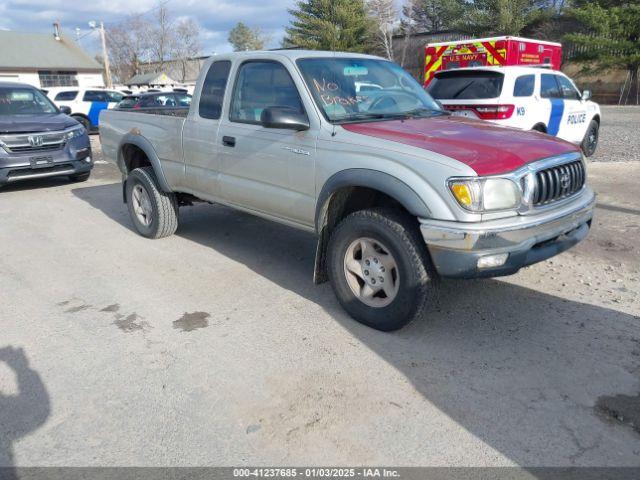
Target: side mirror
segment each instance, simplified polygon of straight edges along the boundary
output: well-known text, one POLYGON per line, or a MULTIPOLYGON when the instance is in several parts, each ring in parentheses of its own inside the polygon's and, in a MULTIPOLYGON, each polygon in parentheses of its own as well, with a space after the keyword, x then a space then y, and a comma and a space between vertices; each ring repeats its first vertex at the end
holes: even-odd
POLYGON ((585 101, 589 100, 591 97, 591 91, 589 90, 584 90, 582 93, 582 100, 585 101))
POLYGON ((308 130, 310 127, 309 121, 306 115, 288 107, 279 107, 275 106, 264 109, 261 114, 261 123, 263 127, 268 128, 288 129, 298 131, 308 130))
POLYGON ((72 111, 70 107, 68 106, 62 106, 58 108, 62 113, 67 115, 71 115, 72 111))

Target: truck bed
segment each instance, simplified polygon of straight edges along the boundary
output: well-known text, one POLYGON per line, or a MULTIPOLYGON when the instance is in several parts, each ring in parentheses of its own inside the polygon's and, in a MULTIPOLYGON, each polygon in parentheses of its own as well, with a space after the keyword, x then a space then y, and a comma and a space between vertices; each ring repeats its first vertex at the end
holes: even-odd
POLYGON ((120 144, 124 137, 129 135, 151 144, 158 158, 162 162, 165 177, 170 185, 174 186, 179 184, 184 174, 184 164, 182 144, 182 130, 189 108, 159 108, 161 109, 137 110, 123 109, 103 110, 100 115, 100 134, 103 154, 105 158, 117 164, 122 171, 123 166, 118 163, 118 152, 120 144))

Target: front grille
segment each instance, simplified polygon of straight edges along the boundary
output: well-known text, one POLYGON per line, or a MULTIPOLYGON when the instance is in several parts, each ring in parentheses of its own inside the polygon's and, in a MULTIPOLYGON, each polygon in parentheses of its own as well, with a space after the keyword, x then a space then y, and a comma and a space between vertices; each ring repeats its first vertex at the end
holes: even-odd
POLYGON ((539 171, 535 173, 535 185, 532 197, 532 202, 534 206, 541 206, 569 197, 578 192, 582 189, 585 183, 585 174, 583 162, 578 160, 572 162, 547 168, 539 171))
POLYGON ((66 136, 64 132, 42 132, 38 133, 7 135, 0 136, 0 144, 10 153, 35 153, 60 150, 66 145, 66 136))
POLYGON ((64 143, 57 143, 59 144, 54 144, 38 146, 25 145, 19 146, 10 146, 9 148, 12 153, 20 153, 43 152, 59 150, 64 146, 64 143))

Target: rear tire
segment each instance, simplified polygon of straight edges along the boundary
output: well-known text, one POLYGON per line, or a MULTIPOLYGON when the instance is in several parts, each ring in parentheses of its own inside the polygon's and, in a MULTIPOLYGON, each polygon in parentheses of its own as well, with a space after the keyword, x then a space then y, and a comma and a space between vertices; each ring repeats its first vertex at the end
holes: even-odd
POLYGON ((588 157, 592 156, 595 152, 597 147, 599 136, 599 123, 595 120, 591 120, 588 127, 583 140, 581 144, 581 148, 585 156, 588 157))
POLYGON ((77 174, 73 175, 70 175, 69 178, 72 182, 74 182, 78 183, 87 181, 90 178, 91 172, 86 172, 84 173, 77 174))
POLYGON ((125 190, 126 198, 130 215, 136 229, 142 236, 153 239, 157 239, 172 235, 178 227, 178 204, 175 194, 161 191, 159 187, 152 167, 136 168, 130 173, 126 181, 125 190))
POLYGON ((334 291, 343 308, 357 321, 375 329, 383 331, 392 331, 403 327, 421 315, 436 277, 424 242, 413 218, 403 212, 384 208, 353 212, 342 220, 332 233, 328 247, 328 275, 334 291), (376 293, 371 296, 372 289, 376 293))
POLYGON ((536 131, 541 133, 545 133, 547 132, 546 127, 542 124, 537 124, 531 129, 534 131, 536 131))

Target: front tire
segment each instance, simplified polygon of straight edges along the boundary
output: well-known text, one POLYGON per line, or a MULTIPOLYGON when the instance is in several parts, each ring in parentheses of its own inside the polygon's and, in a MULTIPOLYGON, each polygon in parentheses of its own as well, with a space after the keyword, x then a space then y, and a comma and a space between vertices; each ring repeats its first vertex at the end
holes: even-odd
POLYGON ((178 224, 178 204, 175 194, 161 191, 159 187, 152 167, 136 168, 130 173, 126 181, 125 190, 129 213, 136 229, 142 236, 153 239, 157 239, 172 235, 176 231, 178 224))
POLYGON ((378 208, 358 211, 347 216, 335 229, 330 238, 328 248, 328 273, 333 290, 344 309, 357 321, 378 330, 391 331, 401 328, 420 316, 425 306, 435 277, 424 241, 421 237, 414 219, 408 215, 391 209, 378 208))
POLYGON ((592 156, 595 152, 597 147, 599 136, 599 123, 595 120, 591 120, 588 127, 583 140, 581 144, 581 148, 585 156, 588 157, 592 156))

